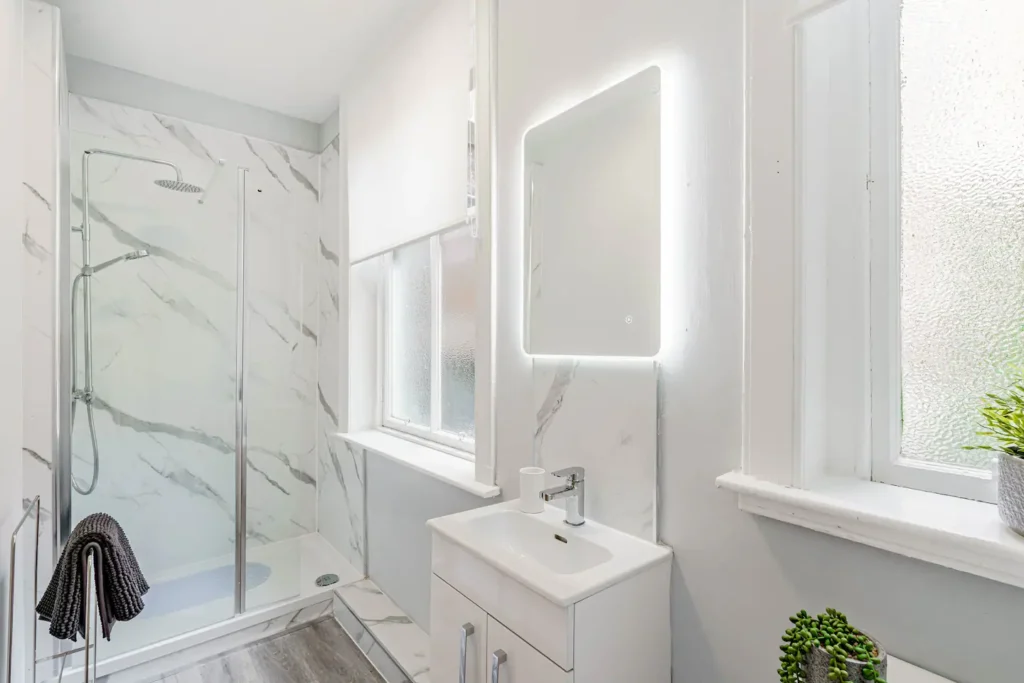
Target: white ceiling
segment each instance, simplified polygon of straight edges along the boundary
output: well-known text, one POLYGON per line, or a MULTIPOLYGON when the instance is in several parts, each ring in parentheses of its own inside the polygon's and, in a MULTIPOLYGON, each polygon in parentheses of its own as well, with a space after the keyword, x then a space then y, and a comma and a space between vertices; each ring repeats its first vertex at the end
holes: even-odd
POLYGON ((382 34, 403 9, 420 4, 415 0, 49 0, 61 8, 67 53, 317 123, 324 122, 337 108, 342 81, 354 63, 382 34))

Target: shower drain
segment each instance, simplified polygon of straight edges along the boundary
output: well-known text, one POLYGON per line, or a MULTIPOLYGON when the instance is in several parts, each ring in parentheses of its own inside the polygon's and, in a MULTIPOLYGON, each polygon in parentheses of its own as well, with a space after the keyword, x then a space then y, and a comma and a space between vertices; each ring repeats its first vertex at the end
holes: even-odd
POLYGON ((334 574, 325 574, 318 577, 315 582, 318 587, 325 587, 337 583, 339 579, 338 575, 334 574))

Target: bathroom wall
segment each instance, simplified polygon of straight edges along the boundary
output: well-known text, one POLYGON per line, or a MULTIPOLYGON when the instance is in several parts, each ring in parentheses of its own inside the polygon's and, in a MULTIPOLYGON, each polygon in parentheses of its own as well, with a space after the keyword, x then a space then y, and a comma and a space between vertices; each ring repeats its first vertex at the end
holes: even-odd
MULTIPOLYGON (((0 214, 6 218, 0 226, 0 318, 6 322, 0 329, 0 379, 5 389, 0 398, 0 531, 7 540, 21 514, 22 484, 22 459, 19 452, 22 441, 22 399, 21 392, 22 340, 21 263, 24 257, 21 246, 22 232, 23 128, 24 114, 21 110, 22 4, 19 0, 0 0, 0 214)), ((7 629, 4 623, 0 628, 0 662, 5 664, 10 653, 15 672, 23 671, 25 644, 16 640, 12 654, 7 651, 7 629)), ((0 546, 0 614, 7 614, 9 544, 5 540, 0 546)))
MULTIPOLYGON (((310 122, 148 76, 71 55, 67 64, 69 84, 72 91, 79 95, 136 108, 236 132, 284 145, 290 148, 317 153, 326 145, 319 145, 320 126, 310 122)), ((333 135, 324 141, 328 143, 333 135)))
MULTIPOLYGON (((232 561, 234 526, 234 416, 237 266, 237 166, 248 168, 246 256, 248 308, 248 536, 250 546, 270 543, 316 530, 317 339, 319 323, 319 155, 142 110, 75 95, 71 101, 73 226, 81 221, 81 157, 86 148, 103 148, 165 159, 180 165, 187 180, 208 188, 205 204, 198 204, 198 196, 171 192, 153 185, 154 179, 171 177, 168 169, 117 159, 94 156, 90 172, 94 264, 130 250, 147 248, 151 257, 122 264, 96 275, 93 289, 97 422, 102 464, 98 489, 92 496, 75 496, 75 519, 100 508, 122 520, 145 570, 153 576, 203 560, 232 561)), ((74 432, 74 470, 81 479, 89 474, 87 433, 81 409, 74 432)), ((74 263, 80 264, 78 235, 72 237, 74 263)))
MULTIPOLYGON (((734 495, 715 489, 715 476, 739 467, 741 450, 743 290, 743 10, 742 0, 638 0, 627 4, 611 0, 522 1, 499 4, 499 204, 498 457, 499 480, 509 494, 530 446, 534 425, 530 363, 507 340, 515 340, 520 323, 521 238, 513 212, 519 201, 515 151, 534 116, 577 92, 588 90, 628 66, 669 50, 676 55, 676 76, 682 92, 677 140, 664 143, 682 166, 667 188, 679 199, 679 217, 670 226, 676 241, 669 243, 672 282, 663 323, 670 342, 658 359, 661 371, 659 538, 675 550, 672 590, 674 682, 679 683, 762 683, 775 675, 779 637, 792 611, 834 606, 845 610, 861 627, 878 636, 894 654, 961 683, 1009 683, 1020 680, 1016 652, 1019 617, 1024 611, 1024 592, 1008 586, 740 512, 734 495)), ((755 4, 784 14, 783 3, 755 4)), ((594 412, 594 424, 609 416, 594 412)))
MULTIPOLYGON (((57 183, 58 168, 59 122, 57 43, 59 39, 56 25, 60 11, 46 3, 28 0, 25 4, 25 33, 24 96, 26 149, 22 191, 26 215, 21 239, 23 296, 23 338, 22 363, 23 427, 22 448, 24 495, 27 501, 40 494, 44 513, 43 538, 49 539, 52 503, 51 466, 53 459, 54 358, 56 237, 57 214, 61 209, 57 183)), ((43 542, 44 557, 50 554, 49 543, 43 542)))
POLYGON ((420 627, 429 632, 429 604, 431 537, 425 525, 426 520, 496 503, 494 499, 482 499, 367 450, 366 463, 369 577, 420 627))
POLYGON ((349 299, 340 281, 342 259, 348 261, 347 236, 347 180, 341 136, 334 138, 321 154, 320 168, 322 193, 321 200, 319 251, 320 287, 319 291, 320 329, 318 355, 318 407, 317 440, 318 482, 317 498, 319 533, 356 568, 366 573, 365 510, 365 456, 362 450, 337 438, 336 434, 346 428, 348 386, 342 360, 348 361, 348 332, 347 319, 349 299))
MULTIPOLYGON (((522 430, 516 453, 505 452, 505 444, 498 443, 499 479, 504 500, 518 496, 518 468, 536 463, 551 471, 574 464, 586 467, 588 480, 588 517, 651 540, 656 536, 656 503, 658 367, 651 359, 610 363, 595 359, 576 360, 530 359, 522 354, 522 290, 520 281, 517 299, 519 326, 503 331, 507 338, 500 342, 516 348, 520 354, 512 361, 527 374, 513 377, 515 389, 512 403, 502 403, 506 388, 499 384, 498 423, 514 413, 515 427, 522 430), (592 418, 601 415, 600 425, 592 418)), ((340 440, 335 450, 341 479, 365 481, 366 548, 369 574, 400 607, 425 629, 429 622, 430 535, 425 525, 429 518, 498 502, 477 498, 358 447, 347 448, 340 440)), ((357 348, 375 336, 362 333, 376 306, 373 262, 366 262, 352 269, 350 276, 351 319, 362 326, 350 329, 351 363, 352 396, 372 395, 377 373, 364 359, 375 358, 375 350, 357 348)), ((359 490, 347 485, 336 499, 348 501, 352 515, 326 519, 321 512, 321 532, 328 535, 328 525, 338 525, 337 544, 359 542, 359 490)), ((348 411, 351 431, 372 428, 373 407, 353 404, 348 411)), ((518 236, 517 250, 521 256, 522 223, 498 223, 498 233, 518 236)), ((593 89, 546 112, 549 117, 593 93, 593 89)), ((322 461, 321 481, 334 464, 322 461)), ((515 170, 517 181, 522 177, 521 166, 515 170)))
MULTIPOLYGON (((657 430, 657 366, 653 360, 541 359, 533 359, 533 403, 536 413, 533 435, 534 463, 550 473, 569 466, 583 466, 586 471, 586 517, 617 529, 650 540, 655 540, 655 521, 657 430)), ((549 486, 556 486, 560 481, 548 474, 549 486)))

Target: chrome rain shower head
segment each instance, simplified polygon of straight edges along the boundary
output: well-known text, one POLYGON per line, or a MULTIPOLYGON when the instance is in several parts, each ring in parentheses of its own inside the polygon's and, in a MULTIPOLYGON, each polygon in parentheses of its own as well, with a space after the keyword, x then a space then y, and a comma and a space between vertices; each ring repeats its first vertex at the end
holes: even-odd
POLYGON ((157 186, 177 192, 194 194, 203 192, 203 188, 199 186, 189 183, 179 179, 173 180, 162 179, 154 181, 157 186))
POLYGON ((125 260, 133 260, 142 258, 147 257, 150 255, 148 251, 144 249, 135 251, 124 254, 125 260))

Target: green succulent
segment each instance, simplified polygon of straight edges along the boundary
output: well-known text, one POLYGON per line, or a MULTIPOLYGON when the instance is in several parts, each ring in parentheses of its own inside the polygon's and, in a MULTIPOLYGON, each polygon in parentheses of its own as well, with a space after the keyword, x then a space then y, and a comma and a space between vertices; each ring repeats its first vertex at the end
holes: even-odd
POLYGON ((812 618, 804 609, 789 619, 793 626, 785 631, 782 640, 779 674, 781 683, 807 683, 807 657, 813 648, 821 647, 830 655, 828 679, 840 683, 850 680, 850 674, 847 670, 847 659, 855 659, 865 663, 862 673, 863 679, 877 683, 886 683, 874 666, 881 663, 878 650, 872 640, 849 624, 846 616, 833 608, 827 608, 825 613, 812 618))

